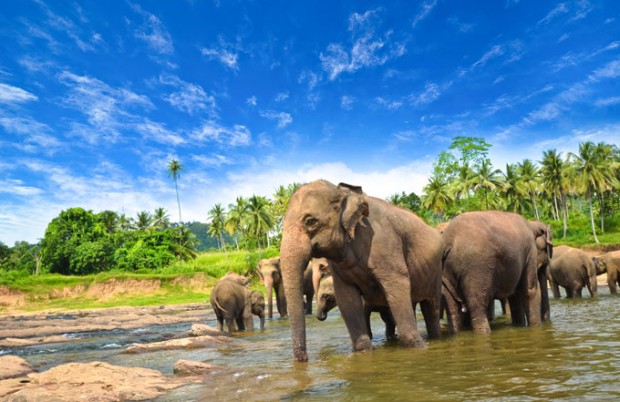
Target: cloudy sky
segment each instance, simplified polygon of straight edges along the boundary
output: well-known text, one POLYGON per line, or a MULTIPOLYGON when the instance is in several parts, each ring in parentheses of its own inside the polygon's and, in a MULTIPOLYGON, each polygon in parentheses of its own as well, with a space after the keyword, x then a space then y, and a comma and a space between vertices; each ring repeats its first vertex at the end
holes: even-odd
POLYGON ((178 219, 174 183, 165 170, 173 157, 185 167, 178 182, 184 220, 204 221, 215 202, 227 206, 238 196, 261 195, 271 197, 277 186, 320 179, 361 185, 368 194, 384 197, 403 191, 421 194, 435 158, 458 135, 483 137, 492 144, 491 157, 496 168, 528 158, 538 161, 544 150, 576 151, 579 141, 594 140, 620 145, 620 2, 614 0, 544 1, 517 0, 333 1, 258 1, 208 0, 148 1, 6 0, 0 1, 0 240, 11 247, 17 239, 35 242, 42 238, 47 224, 63 210, 77 205, 98 212, 108 209, 134 217, 139 211, 165 207, 174 222, 178 219))

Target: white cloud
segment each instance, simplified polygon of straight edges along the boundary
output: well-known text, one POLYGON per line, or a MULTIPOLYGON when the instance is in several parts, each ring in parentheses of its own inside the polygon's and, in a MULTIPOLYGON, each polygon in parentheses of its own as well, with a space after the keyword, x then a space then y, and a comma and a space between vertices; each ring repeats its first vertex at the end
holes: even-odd
POLYGON ((544 24, 549 22, 556 17, 560 15, 568 13, 568 8, 566 4, 567 3, 560 3, 553 9, 542 19, 538 21, 538 24, 544 24))
POLYGON ((191 159, 195 161, 202 166, 219 167, 225 165, 229 165, 233 163, 230 159, 222 155, 216 154, 210 157, 203 155, 191 155, 191 159))
POLYGON ((39 100, 37 96, 21 88, 2 83, 0 83, 0 103, 22 103, 39 100))
POLYGON ((419 23, 423 20, 428 17, 437 4, 437 0, 431 0, 425 2, 421 4, 420 9, 418 13, 414 18, 412 24, 413 27, 416 27, 418 23, 419 23))
POLYGON ((599 99, 595 102, 595 106, 600 107, 605 107, 620 104, 620 96, 613 96, 615 97, 611 97, 600 99, 599 99))
POLYGON ((163 97, 167 102, 177 109, 186 112, 190 115, 198 111, 207 111, 211 117, 216 117, 216 102, 214 97, 206 94, 203 88, 199 85, 186 82, 175 76, 169 75, 161 75, 159 79, 161 83, 167 85, 175 87, 177 91, 168 94, 163 97))
POLYGON ((31 196, 41 194, 42 190, 38 188, 24 185, 23 181, 18 179, 5 179, 0 181, 0 193, 18 196, 31 196))
POLYGON ((402 107, 402 102, 397 100, 391 100, 385 99, 381 97, 376 97, 375 100, 378 105, 389 110, 395 110, 400 109, 401 105, 402 107))
POLYGON ((141 15, 144 19, 143 24, 134 30, 134 37, 146 43, 152 50, 161 55, 170 55, 174 53, 174 47, 171 35, 160 20, 154 15, 142 9, 140 5, 130 3, 130 4, 134 11, 141 15))
POLYGON ((242 125, 235 125, 231 128, 227 128, 222 126, 216 122, 212 121, 207 121, 192 132, 191 137, 196 140, 201 142, 206 141, 214 141, 221 144, 232 146, 242 146, 249 145, 251 141, 251 133, 249 129, 242 125))
POLYGON ((143 122, 135 125, 135 129, 142 135, 145 140, 150 140, 162 144, 174 146, 182 144, 186 142, 184 138, 165 128, 162 124, 153 122, 147 119, 143 122))
POLYGON ((263 117, 272 120, 276 120, 278 128, 283 128, 287 126, 292 123, 293 119, 289 113, 283 112, 279 112, 268 110, 270 111, 261 111, 260 114, 263 117))
POLYGON ((473 70, 477 68, 482 67, 490 60, 496 57, 500 56, 504 54, 504 50, 502 46, 500 45, 494 45, 491 49, 484 54, 481 58, 474 63, 472 64, 471 69, 473 70))
POLYGON ((278 93, 274 99, 277 102, 282 102, 289 98, 289 94, 287 90, 286 92, 282 92, 278 93))
POLYGON ((410 95, 410 99, 413 105, 418 106, 428 104, 433 102, 441 96, 441 92, 439 86, 434 83, 426 83, 424 90, 419 93, 410 95))
POLYGON ((353 105, 356 101, 356 98, 352 96, 345 95, 341 97, 341 99, 340 104, 342 109, 345 110, 349 111, 353 109, 353 105))
POLYGON ((229 51, 225 49, 220 49, 202 48, 201 53, 211 59, 215 59, 227 67, 233 70, 238 70, 238 54, 229 51))
POLYGON ((246 104, 253 106, 256 106, 257 104, 257 98, 256 96, 252 96, 246 99, 246 104))

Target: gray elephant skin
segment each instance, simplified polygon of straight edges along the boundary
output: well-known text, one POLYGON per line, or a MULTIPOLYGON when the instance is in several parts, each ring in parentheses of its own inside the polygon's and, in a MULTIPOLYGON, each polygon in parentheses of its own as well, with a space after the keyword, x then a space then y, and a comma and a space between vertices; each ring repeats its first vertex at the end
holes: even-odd
POLYGON ((251 290, 237 279, 228 277, 224 277, 218 281, 211 293, 210 302, 217 318, 219 330, 223 331, 225 321, 228 331, 231 333, 236 330, 254 330, 253 314, 260 318, 260 328, 264 330, 265 310, 265 304, 264 297, 261 292, 251 290))
POLYGON ((620 285, 620 250, 617 250, 594 257, 594 261, 596 265, 597 273, 600 274, 607 273, 607 281, 611 294, 617 294, 617 285, 620 285))
POLYGON ((258 274, 266 289, 267 305, 267 317, 272 320, 273 316, 273 297, 275 292, 276 303, 276 307, 280 317, 284 318, 288 316, 286 300, 284 293, 284 287, 280 267, 280 257, 274 257, 273 258, 263 259, 260 261, 257 269, 258 274))
POLYGON ((560 287, 564 288, 567 298, 582 298, 582 288, 587 287, 591 297, 597 297, 597 274, 595 264, 592 258, 582 250, 565 245, 555 246, 554 255, 549 266, 549 281, 555 298, 561 298, 560 287))
POLYGON ((291 326, 294 356, 299 361, 307 361, 305 318, 302 299, 302 274, 311 257, 327 258, 330 262, 337 302, 350 336, 354 352, 372 348, 364 306, 360 294, 370 305, 389 307, 397 327, 399 343, 414 347, 424 347, 425 343, 418 329, 414 312, 414 304, 420 302, 430 339, 440 337, 439 310, 441 294, 441 264, 442 250, 440 233, 426 224, 415 214, 390 204, 383 200, 365 195, 360 187, 343 184, 337 185, 321 180, 301 186, 292 196, 284 220, 280 257, 291 326))
POLYGON ((536 326, 550 317, 548 293, 546 283, 546 268, 553 251, 550 228, 540 222, 529 222, 518 214, 494 211, 464 213, 454 218, 442 234, 445 246, 443 279, 445 299, 447 304, 449 328, 452 333, 458 333, 463 326, 470 325, 475 333, 487 333, 491 331, 488 318, 489 306, 497 299, 508 299, 513 324, 522 326, 527 325, 536 326))
MULTIPOLYGON (((337 302, 333 285, 333 279, 330 275, 320 280, 317 296, 317 307, 316 318, 321 321, 324 321, 327 317, 328 312, 337 306, 337 302)), ((372 312, 378 312, 385 324, 385 334, 387 339, 396 339, 396 326, 390 311, 387 307, 374 307, 367 303, 362 296, 368 329, 370 330, 368 334, 372 340, 372 332, 370 324, 370 316, 372 312)))

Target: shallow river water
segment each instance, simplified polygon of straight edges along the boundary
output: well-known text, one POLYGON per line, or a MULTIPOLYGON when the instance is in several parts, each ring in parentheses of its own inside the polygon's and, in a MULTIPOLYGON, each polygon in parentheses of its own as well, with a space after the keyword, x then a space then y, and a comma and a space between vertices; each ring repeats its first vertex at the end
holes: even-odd
MULTIPOLYGON (((63 363, 99 360, 118 365, 149 367, 170 375, 176 359, 184 359, 207 362, 229 368, 205 377, 202 383, 185 386, 172 391, 156 401, 248 400, 253 401, 288 400, 393 401, 591 401, 620 400, 620 297, 610 296, 607 286, 601 286, 597 299, 551 299, 552 321, 539 328, 513 328, 502 315, 492 326, 492 335, 474 335, 467 332, 428 343, 428 348, 421 350, 403 348, 385 339, 383 322, 373 313, 374 351, 352 354, 350 340, 343 322, 336 309, 324 323, 307 316, 309 362, 302 364, 293 361, 288 320, 267 320, 265 330, 233 335, 240 341, 213 348, 151 352, 133 355, 119 353, 130 343, 160 340, 168 334, 188 330, 191 324, 144 328, 136 330, 82 334, 79 341, 14 349, 10 353, 20 355, 41 370, 63 363)), ((425 333, 424 323, 419 313, 421 331, 425 333)))

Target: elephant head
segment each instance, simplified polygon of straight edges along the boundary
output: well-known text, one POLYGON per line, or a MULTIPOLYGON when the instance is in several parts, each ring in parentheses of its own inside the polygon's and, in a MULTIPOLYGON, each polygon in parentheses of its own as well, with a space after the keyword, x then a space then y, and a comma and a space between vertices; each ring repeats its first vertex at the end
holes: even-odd
POLYGON ((257 270, 259 277, 265 286, 267 299, 267 314, 270 319, 273 317, 273 291, 275 290, 279 311, 282 317, 287 317, 287 312, 286 303, 283 292, 280 291, 282 286, 282 281, 280 269, 280 257, 275 257, 267 259, 260 260, 257 270))
POLYGON ((292 195, 283 223, 283 235, 280 254, 285 293, 289 308, 294 354, 298 361, 307 361, 305 317, 302 295, 303 289, 303 273, 312 257, 323 257, 333 261, 343 261, 347 243, 354 239, 356 227, 364 217, 368 215, 368 205, 360 188, 342 184, 336 186, 326 181, 319 180, 302 186, 292 195))
POLYGON ((594 256, 593 255, 592 259, 595 269, 597 275, 599 275, 603 274, 607 272, 607 264, 605 260, 601 258, 594 256))
POLYGON ((311 268, 312 272, 312 282, 314 293, 317 297, 317 301, 318 303, 319 288, 319 284, 322 279, 327 277, 331 275, 329 265, 329 261, 324 258, 313 258, 310 263, 311 268))
POLYGON ((331 310, 337 306, 337 304, 333 282, 333 277, 329 276, 322 279, 319 284, 317 296, 317 309, 316 318, 321 321, 324 321, 327 317, 327 313, 331 310))
POLYGON ((262 293, 258 291, 252 291, 248 290, 247 301, 249 310, 249 314, 246 315, 250 317, 250 323, 252 319, 252 314, 258 316, 260 321, 260 330, 264 329, 265 317, 265 302, 264 297, 262 293))

